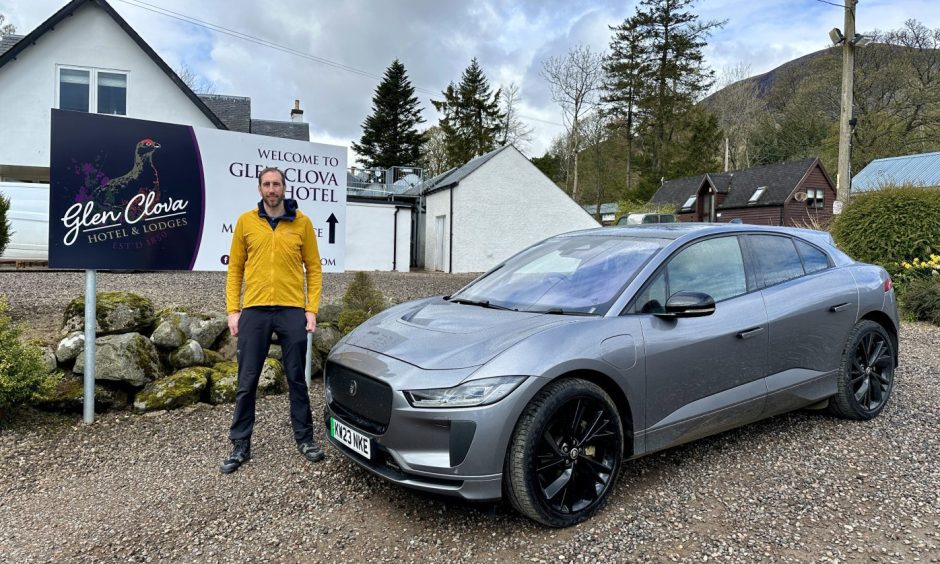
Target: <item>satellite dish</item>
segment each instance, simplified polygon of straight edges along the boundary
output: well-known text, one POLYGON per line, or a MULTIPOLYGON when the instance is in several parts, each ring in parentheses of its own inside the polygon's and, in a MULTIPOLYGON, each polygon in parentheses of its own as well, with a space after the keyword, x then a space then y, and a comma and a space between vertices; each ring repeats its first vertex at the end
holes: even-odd
POLYGON ((802 202, 806 200, 807 198, 807 193, 802 191, 794 193, 794 200, 798 202, 802 202))

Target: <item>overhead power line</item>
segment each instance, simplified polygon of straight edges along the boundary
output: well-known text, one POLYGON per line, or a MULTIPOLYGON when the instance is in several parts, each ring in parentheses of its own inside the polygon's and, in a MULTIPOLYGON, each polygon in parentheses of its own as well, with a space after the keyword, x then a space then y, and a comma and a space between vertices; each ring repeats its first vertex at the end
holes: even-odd
MULTIPOLYGON (((140 0, 119 0, 120 2, 218 33, 226 35, 296 56, 363 77, 378 81, 383 81, 384 77, 371 72, 296 49, 255 36, 216 24, 140 0)), ((563 126, 563 124, 530 116, 520 115, 521 118, 557 126, 563 126)), ((415 90, 429 96, 438 96, 441 92, 416 86, 415 90)))

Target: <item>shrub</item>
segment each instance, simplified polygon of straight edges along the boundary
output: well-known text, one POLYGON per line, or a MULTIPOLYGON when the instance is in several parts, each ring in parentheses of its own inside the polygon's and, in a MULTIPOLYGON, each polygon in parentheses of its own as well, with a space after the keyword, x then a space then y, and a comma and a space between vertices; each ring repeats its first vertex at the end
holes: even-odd
POLYGON ((20 340, 21 328, 13 322, 7 312, 7 303, 5 298, 0 295, 0 416, 14 406, 32 402, 48 393, 51 382, 43 365, 42 353, 39 349, 20 340))
POLYGON ((343 297, 343 308, 338 317, 338 325, 341 332, 347 333, 366 320, 385 308, 385 300, 383 294, 375 287, 371 277, 367 273, 360 271, 355 273, 355 275, 343 297))
POLYGON ((343 298, 344 309, 355 310, 361 310, 365 312, 370 316, 374 315, 384 309, 385 303, 384 297, 380 291, 376 289, 370 275, 365 272, 360 271, 355 273, 354 277, 346 291, 343 298))
POLYGON ((656 204, 649 202, 645 202, 638 200, 624 200, 619 202, 618 207, 618 213, 616 220, 625 215, 632 213, 647 213, 672 214, 676 214, 676 206, 672 204, 656 204))
POLYGON ((901 271, 901 263, 940 253, 940 190, 920 188, 907 185, 899 187, 890 187, 854 196, 852 202, 834 222, 832 234, 840 248, 857 260, 881 265, 894 275, 901 271))
POLYGON ((904 294, 902 304, 904 312, 917 320, 929 322, 940 326, 940 276, 930 276, 930 277, 916 279, 910 282, 904 294))
POLYGON ((12 234, 7 214, 10 208, 10 201, 1 194, 0 195, 0 255, 3 255, 9 241, 9 238, 12 234))
POLYGON ((340 331, 344 334, 346 334, 369 318, 370 316, 367 312, 357 309, 344 309, 339 316, 338 324, 340 331))

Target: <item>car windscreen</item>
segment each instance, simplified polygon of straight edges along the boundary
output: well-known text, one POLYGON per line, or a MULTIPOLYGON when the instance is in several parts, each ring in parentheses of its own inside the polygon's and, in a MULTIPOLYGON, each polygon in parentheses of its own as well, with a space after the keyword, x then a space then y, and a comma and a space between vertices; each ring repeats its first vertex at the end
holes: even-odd
POLYGON ((514 309, 520 311, 603 315, 638 270, 658 251, 667 244, 668 240, 650 238, 583 236, 552 238, 535 245, 508 260, 501 266, 454 295, 452 299, 514 309))

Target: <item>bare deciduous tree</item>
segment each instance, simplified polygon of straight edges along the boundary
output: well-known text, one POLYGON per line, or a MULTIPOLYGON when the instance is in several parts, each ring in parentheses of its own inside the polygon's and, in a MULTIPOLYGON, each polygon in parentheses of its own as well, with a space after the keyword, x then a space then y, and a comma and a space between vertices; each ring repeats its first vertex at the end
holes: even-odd
POLYGON ((763 105, 755 91, 755 84, 748 80, 750 73, 750 66, 744 62, 725 68, 722 72, 717 84, 717 90, 724 90, 711 108, 717 119, 725 140, 728 160, 727 169, 734 170, 752 167, 751 143, 763 105))
POLYGON ((509 86, 501 89, 503 94, 502 105, 503 118, 502 123, 502 133, 500 141, 501 145, 511 144, 521 151, 526 149, 532 139, 533 129, 520 119, 518 106, 520 98, 519 93, 520 87, 513 82, 509 86))
POLYGON ((200 94, 214 94, 217 90, 214 82, 206 79, 199 75, 190 67, 182 62, 179 67, 175 71, 182 81, 194 92, 200 94))
POLYGON ((6 17, 2 14, 0 14, 0 38, 9 35, 15 34, 16 30, 14 25, 11 23, 4 24, 6 17))
POLYGON ((431 178, 440 174, 447 170, 448 155, 447 151, 445 135, 442 129, 438 126, 431 126, 425 133, 425 142, 422 148, 421 166, 424 170, 426 178, 431 178))
POLYGON ((578 172, 577 157, 581 146, 579 128, 584 114, 594 108, 598 102, 598 90, 603 73, 603 55, 592 51, 589 46, 581 44, 570 49, 565 57, 551 57, 543 62, 541 76, 549 82, 554 101, 560 105, 570 139, 569 148, 572 160, 572 176, 571 195, 577 200, 578 186, 578 172))

